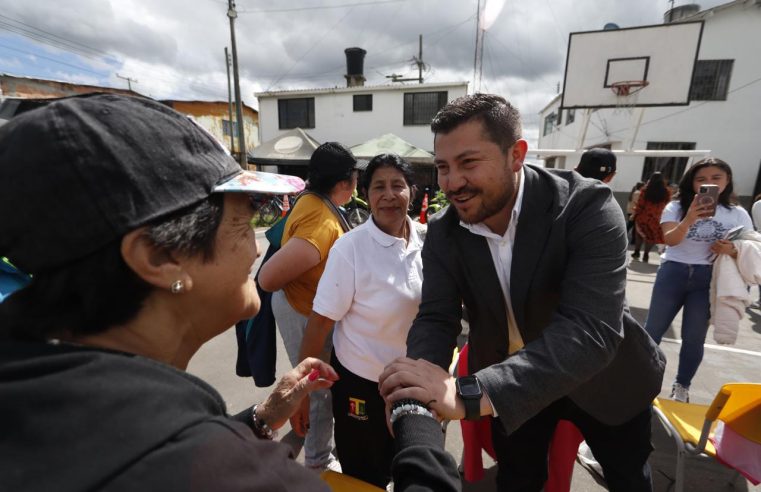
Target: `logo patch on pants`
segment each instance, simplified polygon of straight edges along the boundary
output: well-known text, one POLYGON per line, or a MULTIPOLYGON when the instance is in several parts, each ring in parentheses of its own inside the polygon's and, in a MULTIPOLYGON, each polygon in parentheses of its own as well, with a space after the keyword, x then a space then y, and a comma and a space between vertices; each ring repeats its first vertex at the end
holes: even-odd
POLYGON ((349 411, 348 415, 353 418, 364 421, 369 419, 366 414, 365 401, 357 398, 349 397, 349 411))

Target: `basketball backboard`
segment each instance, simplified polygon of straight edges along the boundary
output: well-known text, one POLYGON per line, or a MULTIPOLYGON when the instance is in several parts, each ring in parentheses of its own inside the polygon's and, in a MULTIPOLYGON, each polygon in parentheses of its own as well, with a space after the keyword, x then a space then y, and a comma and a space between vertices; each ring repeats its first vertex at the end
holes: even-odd
POLYGON ((688 105, 693 72, 701 41, 703 22, 699 21, 617 29, 570 33, 561 106, 563 109, 616 107, 620 106, 641 107, 680 105, 688 105), (613 84, 626 81, 644 82, 641 89, 626 96, 617 95, 613 84))

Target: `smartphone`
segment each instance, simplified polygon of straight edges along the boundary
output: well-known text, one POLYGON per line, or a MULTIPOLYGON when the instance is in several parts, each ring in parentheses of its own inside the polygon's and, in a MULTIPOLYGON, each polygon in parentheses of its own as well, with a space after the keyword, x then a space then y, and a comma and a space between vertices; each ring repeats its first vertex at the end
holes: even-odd
POLYGON ((704 184, 700 186, 698 194, 698 205, 702 207, 710 207, 710 211, 705 213, 702 217, 713 217, 715 214, 718 201, 719 191, 718 185, 710 184, 704 184))
POLYGON ((729 241, 733 241, 737 239, 742 235, 744 231, 744 227, 742 226, 738 226, 731 229, 725 234, 724 239, 729 241))

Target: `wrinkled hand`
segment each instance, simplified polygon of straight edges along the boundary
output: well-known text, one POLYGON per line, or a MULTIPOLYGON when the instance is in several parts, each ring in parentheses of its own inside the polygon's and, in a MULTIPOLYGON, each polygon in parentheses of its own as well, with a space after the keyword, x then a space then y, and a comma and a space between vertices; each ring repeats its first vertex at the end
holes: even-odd
MULTIPOLYGON (((288 419, 301 408, 302 401, 311 391, 330 388, 338 379, 338 375, 330 365, 316 358, 307 358, 294 368, 288 372, 282 377, 269 397, 257 407, 257 415, 267 423, 273 430, 282 427, 288 419), (315 370, 317 376, 310 380, 310 374, 315 370)), ((308 424, 308 417, 307 421, 304 426, 308 424)))
POLYGON ((380 375, 379 382, 380 393, 386 401, 388 405, 401 399, 415 399, 429 406, 441 418, 451 420, 458 420, 464 418, 465 414, 464 406, 456 394, 455 379, 446 371, 440 367, 422 359, 414 360, 404 357, 400 357, 391 362, 380 375))
POLYGON ((724 239, 720 239, 713 243, 710 248, 713 253, 717 254, 726 254, 735 257, 737 252, 736 248, 732 242, 724 239))

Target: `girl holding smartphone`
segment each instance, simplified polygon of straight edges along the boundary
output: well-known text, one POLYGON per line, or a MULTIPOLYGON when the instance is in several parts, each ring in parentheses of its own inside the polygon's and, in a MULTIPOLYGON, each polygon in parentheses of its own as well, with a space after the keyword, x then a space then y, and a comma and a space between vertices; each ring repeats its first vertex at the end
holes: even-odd
POLYGON ((713 260, 717 254, 728 254, 736 257, 737 251, 731 241, 723 239, 728 231, 737 226, 752 229, 751 217, 744 209, 732 203, 732 172, 728 163, 716 158, 705 158, 689 168, 680 181, 678 196, 666 206, 661 217, 661 222, 666 248, 655 280, 645 329, 658 344, 679 310, 683 307, 683 314, 681 334, 682 342, 676 379, 672 386, 671 399, 689 403, 689 386, 703 358, 703 347, 708 329, 710 316, 710 304, 709 295, 713 260), (719 188, 716 202, 705 200, 707 193, 701 193, 701 185, 715 185, 719 188))

